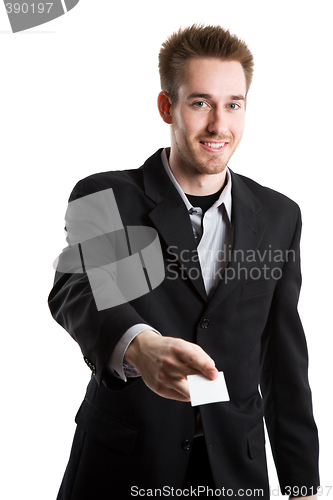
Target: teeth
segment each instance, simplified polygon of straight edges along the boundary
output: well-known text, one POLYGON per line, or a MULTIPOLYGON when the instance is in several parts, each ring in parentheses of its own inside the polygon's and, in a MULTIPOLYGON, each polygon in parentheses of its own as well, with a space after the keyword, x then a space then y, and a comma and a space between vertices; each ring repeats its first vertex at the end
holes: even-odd
POLYGON ((225 144, 225 142, 220 143, 216 143, 204 142, 203 144, 212 148, 217 149, 222 148, 225 144))

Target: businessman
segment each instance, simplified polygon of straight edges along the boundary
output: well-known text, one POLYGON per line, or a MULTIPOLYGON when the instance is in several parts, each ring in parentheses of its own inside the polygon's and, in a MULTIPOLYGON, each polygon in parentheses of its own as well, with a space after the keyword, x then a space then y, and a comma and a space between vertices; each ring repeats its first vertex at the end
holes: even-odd
MULTIPOLYGON (((109 307, 97 307, 96 284, 83 266, 83 272, 57 272, 49 303, 52 315, 78 343, 92 374, 85 398, 76 417, 77 427, 69 461, 58 496, 59 500, 73 500, 177 496, 269 498, 263 417, 266 423, 282 492, 292 497, 314 498, 319 485, 317 429, 313 418, 306 343, 297 308, 301 280, 299 256, 301 221, 299 207, 286 197, 230 170, 229 161, 241 141, 244 127, 247 99, 253 71, 253 57, 245 43, 219 26, 195 25, 172 34, 161 47, 159 58, 161 91, 158 97, 158 110, 163 121, 170 126, 171 147, 157 151, 138 169, 121 171, 121 165, 113 165, 115 171, 96 174, 80 181, 71 193, 66 220, 69 242, 81 243, 74 230, 83 222, 94 227, 89 210, 79 212, 77 204, 111 188, 123 226, 147 226, 157 230, 163 255, 165 276, 160 285, 133 300, 109 307), (213 382, 223 370, 230 400, 191 407, 187 375, 200 374, 213 382)), ((104 290, 102 281, 97 289, 104 290)))

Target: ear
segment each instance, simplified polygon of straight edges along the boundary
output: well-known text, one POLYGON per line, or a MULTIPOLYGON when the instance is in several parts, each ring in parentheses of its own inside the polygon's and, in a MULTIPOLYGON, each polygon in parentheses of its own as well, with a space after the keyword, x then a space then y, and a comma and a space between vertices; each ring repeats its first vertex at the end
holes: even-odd
POLYGON ((158 108, 160 115, 165 123, 170 124, 172 123, 171 112, 171 101, 169 95, 166 91, 161 91, 158 96, 158 108))

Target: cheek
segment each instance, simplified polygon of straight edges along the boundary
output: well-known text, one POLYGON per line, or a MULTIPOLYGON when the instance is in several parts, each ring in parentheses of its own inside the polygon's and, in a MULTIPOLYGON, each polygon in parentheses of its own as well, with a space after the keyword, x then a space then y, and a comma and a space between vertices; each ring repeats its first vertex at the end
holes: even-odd
POLYGON ((235 138, 240 137, 241 137, 243 133, 244 129, 244 120, 243 118, 234 122, 231 126, 231 131, 235 138))
POLYGON ((203 114, 195 113, 191 112, 191 110, 187 110, 182 113, 182 115, 178 120, 178 124, 180 125, 180 129, 189 136, 195 136, 202 131, 205 127, 206 118, 203 114))

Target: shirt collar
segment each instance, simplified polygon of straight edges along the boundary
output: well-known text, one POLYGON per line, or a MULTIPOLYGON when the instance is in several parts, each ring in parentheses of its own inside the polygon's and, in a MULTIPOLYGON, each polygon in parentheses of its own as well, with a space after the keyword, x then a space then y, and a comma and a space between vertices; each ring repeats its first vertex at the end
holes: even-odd
MULTIPOLYGON (((230 224, 231 222, 231 215, 232 203, 231 188, 232 182, 230 172, 227 166, 227 183, 220 195, 220 196, 213 206, 217 207, 223 204, 227 213, 230 224)), ((170 168, 167 155, 166 148, 162 150, 161 156, 162 162, 167 173, 181 197, 189 211, 192 207, 193 208, 187 197, 179 184, 175 178, 170 168)))

